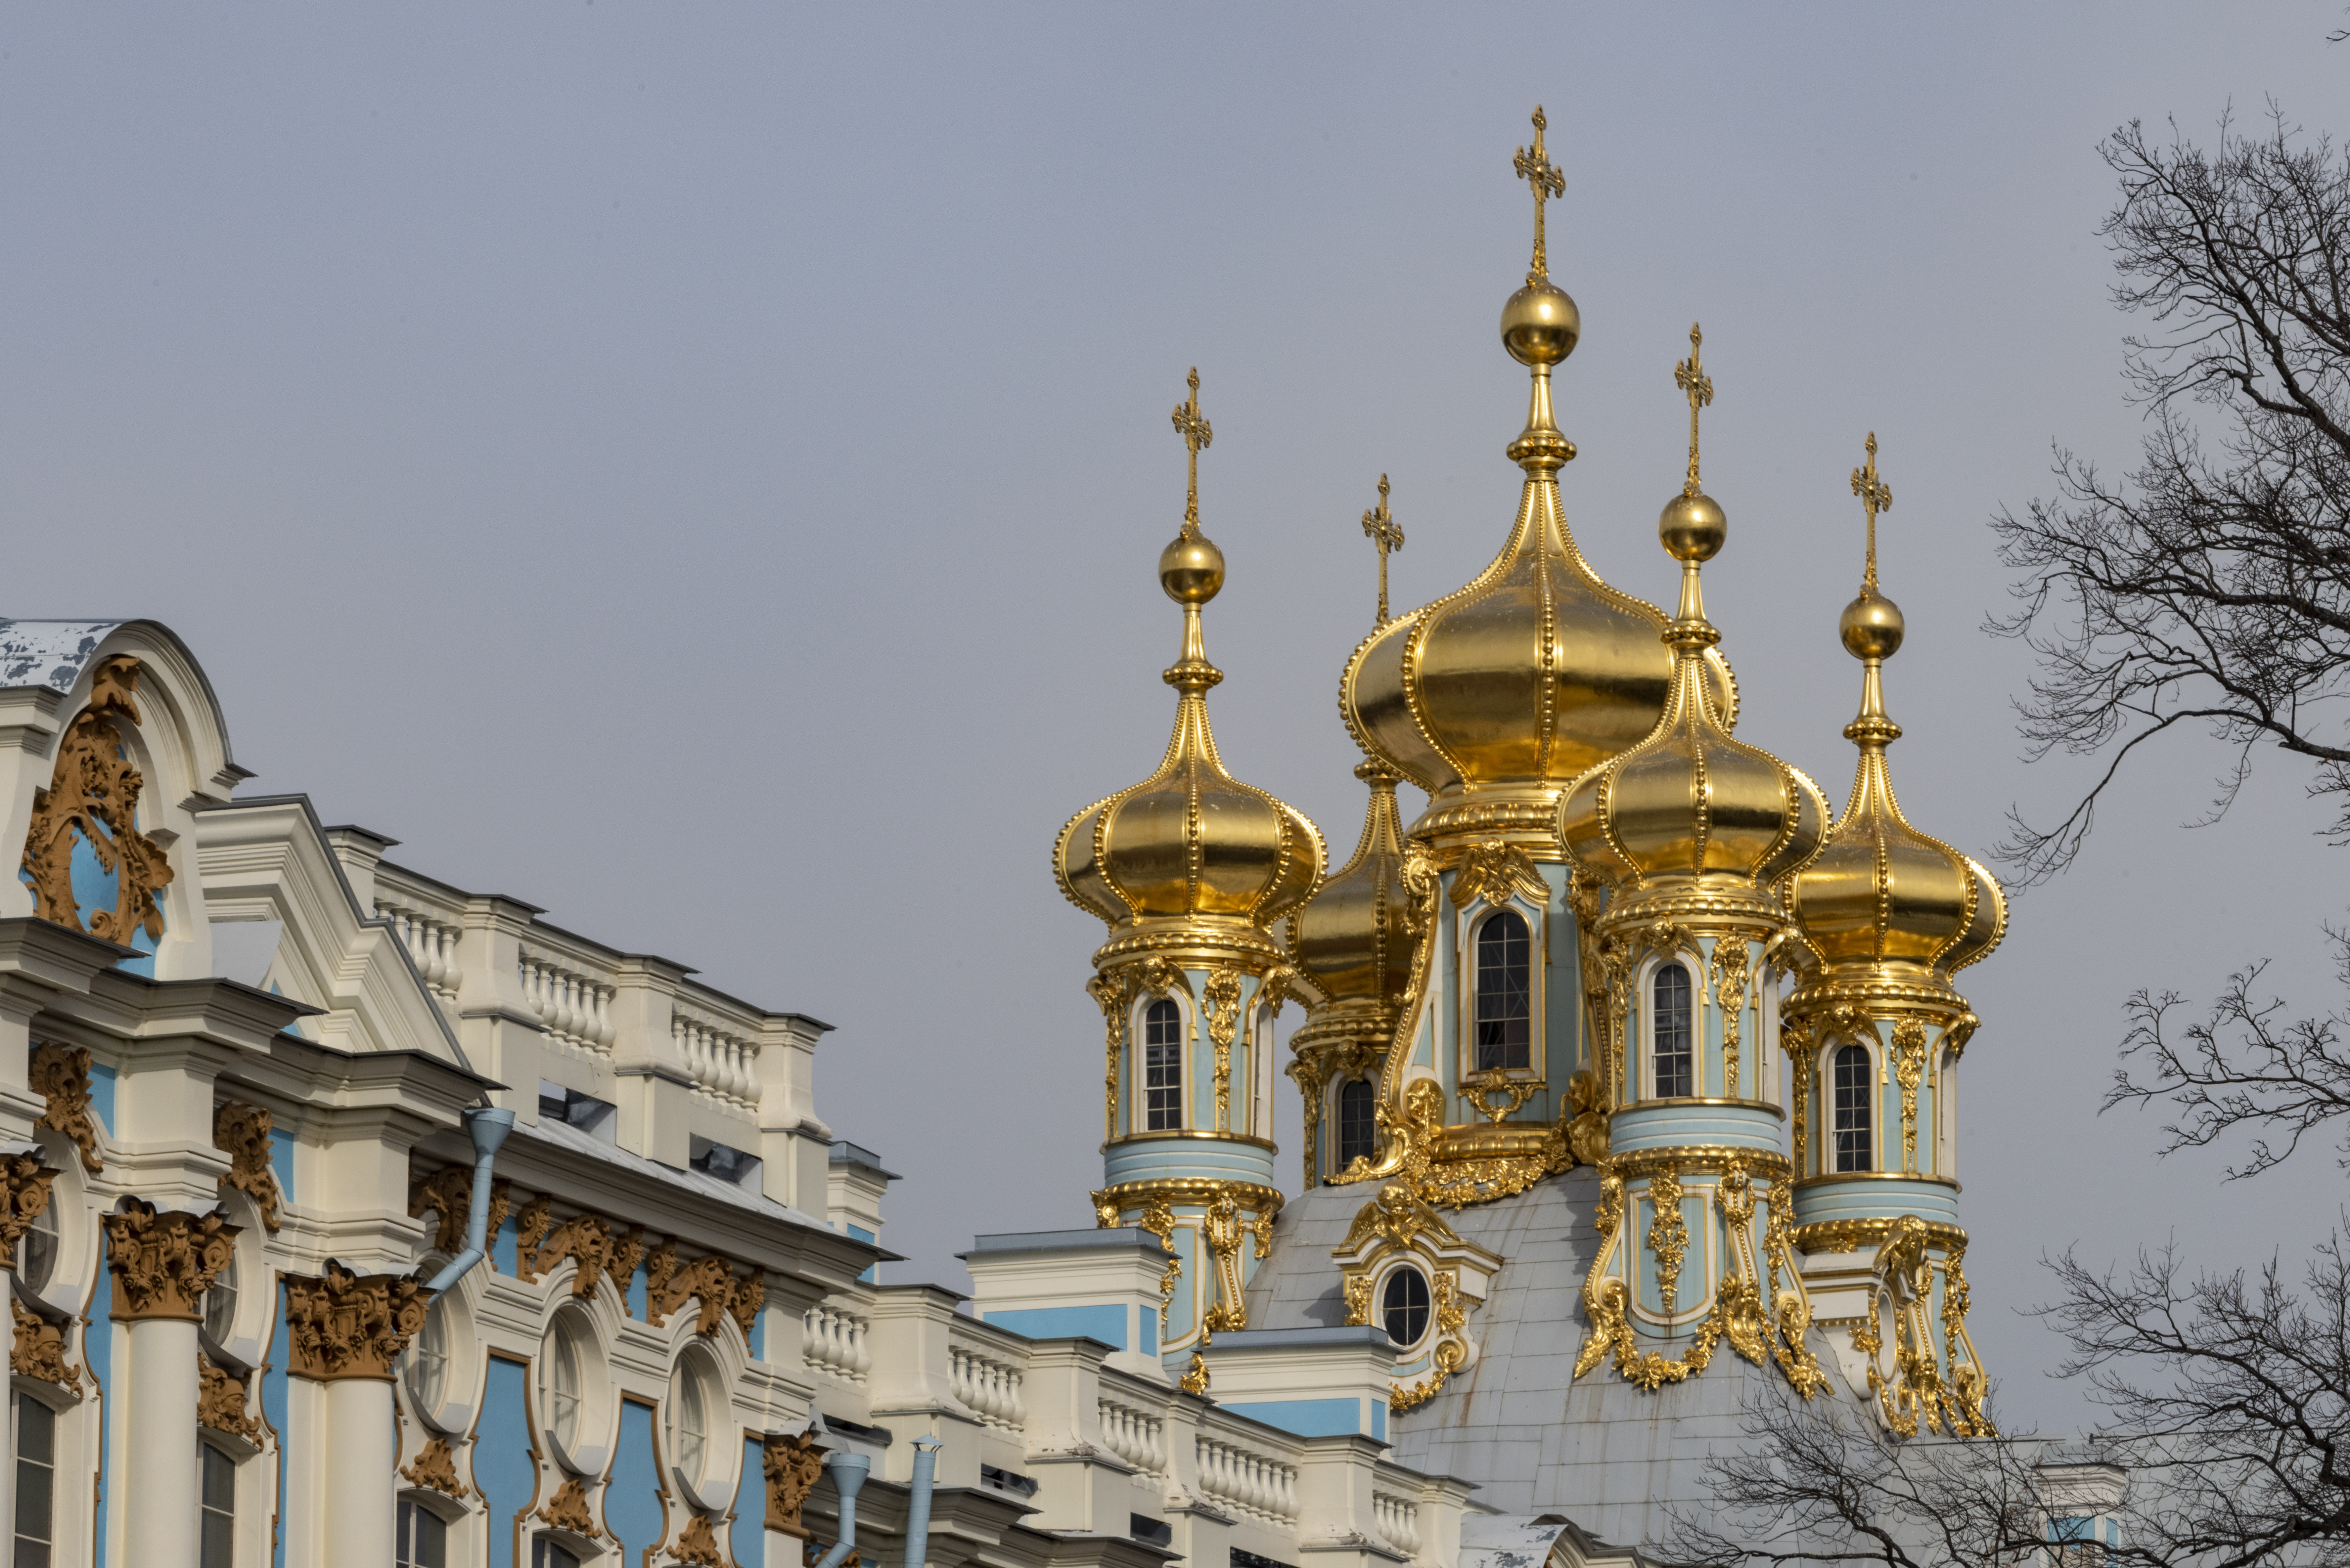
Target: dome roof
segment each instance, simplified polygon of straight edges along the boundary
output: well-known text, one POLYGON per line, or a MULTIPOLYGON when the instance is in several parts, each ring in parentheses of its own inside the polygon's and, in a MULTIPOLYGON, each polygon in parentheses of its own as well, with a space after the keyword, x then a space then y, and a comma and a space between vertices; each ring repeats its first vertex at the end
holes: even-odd
MULTIPOLYGON (((1556 471, 1574 455, 1552 418, 1548 360, 1536 358, 1528 425, 1509 452, 1526 472, 1515 524, 1500 554, 1476 579, 1449 596, 1387 623, 1357 649, 1342 677, 1340 706, 1349 731, 1368 754, 1443 801, 1471 791, 1527 792, 1549 799, 1581 773, 1645 737, 1655 728, 1673 680, 1673 656, 1659 640, 1667 620, 1657 607, 1605 584, 1581 556, 1563 513, 1556 471)), ((1703 685, 1727 725, 1736 722, 1736 690, 1728 665, 1709 650, 1703 685)))
POLYGON ((1352 857, 1326 881, 1311 899, 1289 918, 1287 934, 1292 961, 1328 1002, 1364 1000, 1393 1006, 1409 986, 1416 940, 1404 923, 1409 902, 1400 879, 1405 853, 1396 795, 1397 774, 1378 763, 1367 761, 1355 771, 1371 787, 1361 837, 1352 857))
POLYGON ((1886 749, 1903 732, 1887 717, 1882 703, 1881 660, 1900 645, 1900 612, 1871 587, 1845 612, 1845 641, 1866 662, 1861 715, 1843 732, 1857 743, 1861 754, 1846 811, 1814 859, 1793 880, 1790 900, 1799 940, 1825 966, 1900 964, 1933 971, 1943 980, 1991 953, 2005 932, 2006 905, 2001 887, 1980 863, 1908 823, 1890 783, 1886 749))
POLYGON ((1574 861, 1619 887, 1638 888, 1663 878, 1733 877, 1766 891, 1815 852, 1829 822, 1825 797, 1813 780, 1773 755, 1733 738, 1716 718, 1704 657, 1720 636, 1704 619, 1694 559, 1686 563, 1681 612, 1662 639, 1675 649, 1675 679, 1660 720, 1648 738, 1575 780, 1561 802, 1560 834, 1574 861))
POLYGON ((1198 406, 1198 372, 1191 374, 1191 400, 1175 410, 1175 425, 1191 451, 1191 480, 1184 524, 1159 557, 1160 587, 1184 608, 1182 654, 1162 678, 1180 693, 1175 724, 1165 755, 1150 777, 1086 807, 1065 825, 1055 846, 1055 874, 1065 897, 1113 926, 1191 918, 1232 919, 1264 930, 1311 896, 1326 864, 1323 840, 1313 822, 1270 794, 1234 779, 1221 762, 1210 723, 1205 693, 1223 677, 1205 658, 1200 613, 1224 582, 1224 556, 1198 528, 1197 458, 1212 438, 1198 406))

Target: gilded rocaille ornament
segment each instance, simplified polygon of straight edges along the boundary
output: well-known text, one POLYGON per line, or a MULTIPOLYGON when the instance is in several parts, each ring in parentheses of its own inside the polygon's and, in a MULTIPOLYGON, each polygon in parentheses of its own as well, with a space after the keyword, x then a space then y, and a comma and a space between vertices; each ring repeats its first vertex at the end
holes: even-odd
POLYGON ((35 792, 33 814, 23 857, 23 872, 34 893, 38 917, 78 931, 85 929, 71 873, 75 843, 86 845, 102 870, 117 877, 114 908, 91 912, 88 932, 128 947, 138 934, 160 940, 165 927, 157 895, 175 877, 164 847, 136 826, 143 775, 131 761, 125 729, 141 723, 136 696, 141 663, 129 655, 101 660, 93 672, 90 698, 60 741, 51 784, 35 792))

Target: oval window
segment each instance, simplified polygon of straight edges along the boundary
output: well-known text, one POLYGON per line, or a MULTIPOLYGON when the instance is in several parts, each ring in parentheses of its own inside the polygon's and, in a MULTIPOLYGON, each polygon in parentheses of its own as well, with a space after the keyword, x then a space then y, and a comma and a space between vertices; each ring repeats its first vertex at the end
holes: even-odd
POLYGON ((1382 1293, 1382 1309, 1386 1331, 1399 1348, 1414 1345, 1425 1335, 1430 1317, 1430 1295, 1426 1277, 1417 1269, 1407 1267, 1397 1270, 1389 1275, 1382 1293))

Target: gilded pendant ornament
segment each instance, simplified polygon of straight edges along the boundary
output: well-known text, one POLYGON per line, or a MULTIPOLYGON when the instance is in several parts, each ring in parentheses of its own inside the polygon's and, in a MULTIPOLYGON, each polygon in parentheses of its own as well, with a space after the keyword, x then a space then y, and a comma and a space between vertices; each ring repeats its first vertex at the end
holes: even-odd
POLYGON ((1201 1000, 1214 1052, 1215 1129, 1230 1129, 1232 1051, 1239 1025, 1242 977, 1237 970, 1224 965, 1211 973, 1202 992, 1201 1000))
POLYGON ((434 1435, 426 1444, 411 1464, 400 1469, 400 1474, 413 1485, 436 1491, 461 1501, 473 1494, 458 1474, 450 1438, 443 1435, 434 1435))
POLYGON ((1742 1029, 1749 982, 1749 953, 1743 938, 1725 933, 1715 940, 1711 967, 1712 985, 1722 1019, 1724 1052, 1725 1096, 1734 1100, 1740 1096, 1742 1029))
POLYGON ((720 1568, 728 1560, 723 1555, 714 1533, 712 1522, 710 1515, 695 1512, 691 1515, 683 1528, 669 1548, 669 1552, 678 1563, 692 1568, 720 1568))
POLYGON ((1106 1033, 1105 1095, 1105 1140, 1118 1136, 1117 1116, 1120 1075, 1119 1070, 1127 1003, 1135 981, 1131 971, 1121 971, 1112 973, 1097 973, 1087 982, 1087 992, 1103 1013, 1106 1033))
POLYGON ((141 667, 136 658, 115 655, 94 668, 89 702, 62 737, 50 786, 36 790, 22 867, 34 893, 38 918, 128 947, 138 932, 160 941, 165 926, 155 895, 174 879, 164 847, 138 830, 136 818, 144 778, 129 759, 130 742, 123 727, 140 724, 135 692, 141 667), (101 868, 118 878, 115 908, 93 912, 86 929, 71 880, 76 840, 87 844, 101 868))
POLYGON ((1307 1189, 1315 1186, 1323 1095, 1326 1085, 1324 1075, 1314 1059, 1301 1056, 1289 1064, 1285 1070, 1299 1089, 1304 1119, 1301 1138, 1303 1146, 1303 1186, 1307 1189))
POLYGON ((231 1169, 221 1177, 219 1187, 242 1191, 255 1203, 265 1228, 275 1233, 280 1227, 280 1193, 270 1160, 272 1113, 265 1108, 227 1101, 216 1108, 213 1134, 213 1145, 231 1155, 231 1169))
POLYGON ((10 1303, 15 1328, 9 1364, 12 1373, 57 1386, 77 1401, 81 1397, 82 1371, 66 1359, 66 1327, 30 1309, 12 1295, 10 1303))
POLYGON ((1449 897, 1456 909, 1464 909, 1479 898, 1497 907, 1519 898, 1539 909, 1547 907, 1551 892, 1525 850, 1516 844, 1496 838, 1470 846, 1454 877, 1449 897))
POLYGON ((1669 1320, 1676 1314, 1679 1277, 1690 1239, 1681 1208, 1683 1190, 1677 1172, 1669 1164, 1657 1168, 1649 1177, 1648 1195, 1654 1218, 1647 1236, 1648 1248, 1657 1260, 1657 1275, 1662 1314, 1669 1320))
POLYGON ((1244 1230, 1234 1196, 1228 1191, 1220 1194, 1207 1210, 1201 1227, 1213 1260, 1219 1288, 1218 1301, 1204 1314, 1203 1325, 1210 1334, 1246 1328, 1246 1309, 1241 1277, 1240 1251, 1244 1230))
POLYGON ((589 1541, 603 1540, 603 1532, 596 1523, 588 1504, 584 1482, 580 1478, 573 1477, 566 1480, 547 1502, 537 1511, 536 1517, 547 1524, 589 1541))
POLYGON ((89 1073, 93 1055, 87 1048, 44 1043, 34 1045, 28 1060, 28 1083, 33 1091, 42 1095, 47 1104, 35 1127, 57 1131, 76 1144, 85 1168, 95 1174, 103 1168, 96 1122, 90 1109, 89 1073))
POLYGON ((1918 1091, 1923 1077, 1927 1051, 1927 1033, 1924 1024, 1915 1016, 1905 1016, 1898 1022, 1892 1033, 1891 1046, 1896 1078, 1900 1086, 1904 1171, 1915 1172, 1919 1168, 1917 1156, 1918 1091))

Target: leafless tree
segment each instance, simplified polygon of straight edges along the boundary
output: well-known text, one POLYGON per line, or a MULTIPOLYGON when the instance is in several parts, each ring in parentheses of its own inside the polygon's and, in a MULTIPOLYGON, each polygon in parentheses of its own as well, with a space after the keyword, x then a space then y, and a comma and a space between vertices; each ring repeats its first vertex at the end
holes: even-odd
POLYGON ((2152 328, 2126 341, 2126 374, 2151 422, 2137 468, 2116 484, 2088 460, 2059 449, 2056 495, 1992 519, 2020 607, 1990 628, 2030 642, 2040 667, 2018 711, 2030 754, 2105 755, 2106 766, 2085 795, 2053 826, 2034 826, 2017 811, 2001 854, 2027 882, 2060 871, 2079 851, 2105 792, 2137 747, 2179 726, 2209 731, 2235 751, 2212 807, 2224 813, 2263 743, 2311 760, 2313 794, 2333 797, 2333 833, 2350 834, 2350 735, 2341 704, 2350 694, 2350 157, 2326 138, 2306 139, 2272 109, 2264 134, 2246 136, 2223 118, 2214 148, 2153 140, 2133 121, 2099 148, 2120 182, 2120 200, 2102 226, 2121 275, 2114 298, 2152 328))

